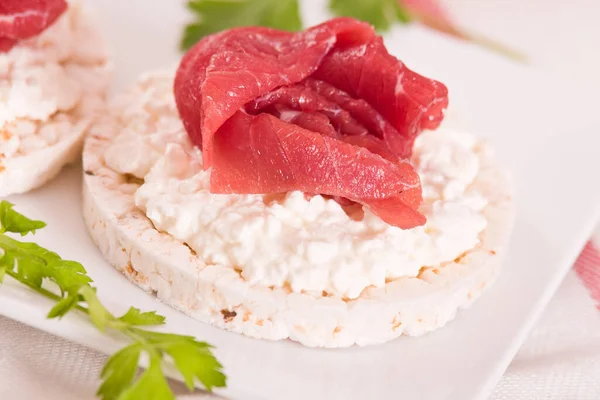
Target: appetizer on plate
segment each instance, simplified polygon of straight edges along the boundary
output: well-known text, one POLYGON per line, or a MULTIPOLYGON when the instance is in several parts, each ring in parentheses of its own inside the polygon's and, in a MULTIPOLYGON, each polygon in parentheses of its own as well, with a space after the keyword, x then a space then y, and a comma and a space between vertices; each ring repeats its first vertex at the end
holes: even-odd
POLYGON ((196 319, 253 337, 277 340, 288 338, 309 346, 338 347, 382 343, 404 334, 419 335, 440 327, 452 319, 459 308, 469 305, 497 275, 514 215, 509 179, 495 163, 488 145, 467 133, 439 127, 448 103, 446 86, 412 71, 387 52, 382 40, 368 24, 342 17, 298 33, 252 27, 234 29, 206 37, 187 53, 177 69, 145 74, 133 89, 113 101, 107 114, 91 132, 84 149, 84 214, 89 231, 107 260, 137 285, 156 294, 161 300, 196 319))
POLYGON ((45 183, 58 173, 64 165, 74 160, 80 155, 84 136, 96 114, 102 108, 109 81, 109 66, 104 44, 89 17, 78 0, 67 2, 63 0, 0 0, 0 196, 28 191, 45 183))

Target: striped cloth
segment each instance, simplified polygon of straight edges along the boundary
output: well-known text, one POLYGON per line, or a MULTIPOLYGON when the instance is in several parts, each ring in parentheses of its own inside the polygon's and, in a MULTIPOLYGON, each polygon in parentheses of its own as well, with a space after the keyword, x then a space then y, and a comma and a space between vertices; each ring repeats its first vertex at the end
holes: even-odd
POLYGON ((599 241, 590 241, 584 248, 574 266, 546 309, 529 338, 523 345, 496 388, 490 400, 600 400, 600 254, 599 241))
POLYGON ((595 301, 598 308, 600 311, 600 251, 593 241, 589 241, 584 248, 575 264, 574 269, 588 290, 591 296, 595 301))

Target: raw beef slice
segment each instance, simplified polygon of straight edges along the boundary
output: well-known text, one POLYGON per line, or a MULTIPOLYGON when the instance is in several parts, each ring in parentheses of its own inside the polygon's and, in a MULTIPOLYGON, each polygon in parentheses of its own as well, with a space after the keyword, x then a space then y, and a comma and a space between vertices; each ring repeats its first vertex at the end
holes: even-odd
POLYGON ((55 22, 58 18, 67 8, 67 2, 64 0, 0 0, 0 52, 10 50, 18 41, 30 38, 39 34, 55 22))
POLYGON ((422 199, 419 177, 408 161, 415 138, 424 129, 433 129, 439 125, 448 102, 446 86, 416 74, 387 52, 382 40, 368 24, 350 18, 338 18, 298 33, 255 27, 236 28, 207 37, 194 46, 184 57, 178 70, 174 89, 179 112, 192 141, 202 148, 205 169, 211 168, 211 191, 215 193, 278 193, 297 190, 312 194, 320 194, 363 204, 387 223, 406 229, 424 224, 425 218, 417 211, 422 199))

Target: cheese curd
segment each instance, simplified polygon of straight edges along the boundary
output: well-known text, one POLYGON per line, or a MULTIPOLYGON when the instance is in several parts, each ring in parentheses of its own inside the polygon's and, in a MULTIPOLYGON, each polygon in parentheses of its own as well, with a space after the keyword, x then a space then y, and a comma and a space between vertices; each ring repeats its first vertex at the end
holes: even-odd
POLYGON ((103 106, 104 95, 109 83, 109 67, 104 43, 78 1, 71 1, 67 10, 52 26, 38 36, 20 43, 11 50, 0 54, 0 159, 28 154, 36 150, 51 146, 81 132, 81 129, 73 128, 84 118, 90 117, 103 106))
POLYGON ((470 134, 446 130, 423 133, 416 141, 412 161, 422 179, 424 199, 421 211, 428 217, 425 226, 407 230, 388 225, 365 208, 363 216, 352 215, 335 201, 319 196, 308 198, 298 190, 280 196, 258 195, 213 194, 209 192, 210 170, 203 171, 201 151, 192 145, 178 117, 171 90, 172 74, 168 73, 161 76, 147 77, 134 94, 115 106, 124 129, 108 148, 104 157, 108 166, 121 174, 129 174, 144 180, 135 195, 136 205, 145 212, 156 228, 187 244, 205 263, 228 266, 235 269, 250 284, 268 287, 287 287, 292 291, 336 296, 349 299, 356 298, 369 286, 382 287, 388 281, 396 278, 417 276, 422 267, 433 266, 452 261, 478 245, 480 233, 487 227, 482 211, 488 200, 470 187, 479 170, 479 159, 475 150, 479 145, 470 134))

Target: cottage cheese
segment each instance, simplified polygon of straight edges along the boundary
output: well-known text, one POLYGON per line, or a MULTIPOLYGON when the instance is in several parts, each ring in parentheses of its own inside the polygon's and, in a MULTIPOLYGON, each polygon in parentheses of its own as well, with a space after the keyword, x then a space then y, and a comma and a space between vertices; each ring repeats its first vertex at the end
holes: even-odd
POLYGON ((85 119, 91 118, 103 105, 104 95, 109 82, 109 70, 105 45, 82 8, 79 1, 71 1, 68 9, 53 25, 37 37, 21 42, 7 53, 0 53, 0 161, 52 146, 82 132, 78 125, 85 119))
POLYGON ((172 93, 172 72, 147 77, 134 93, 115 105, 124 129, 107 149, 104 158, 108 166, 119 173, 132 175, 145 181, 135 192, 135 203, 158 229, 187 244, 205 263, 228 266, 234 269, 251 285, 288 289, 292 291, 351 299, 356 298, 369 286, 382 287, 388 281, 403 277, 415 277, 423 267, 435 266, 452 261, 478 245, 480 233, 486 228, 486 218, 481 214, 488 200, 471 186, 479 171, 478 144, 469 134, 445 130, 424 133, 416 142, 412 161, 421 176, 424 195, 422 210, 429 220, 425 226, 404 231, 385 223, 367 209, 361 218, 352 217, 335 201, 316 196, 308 199, 300 192, 290 192, 281 198, 259 195, 218 195, 209 192, 210 171, 203 171, 201 152, 191 144, 178 117, 172 93))

